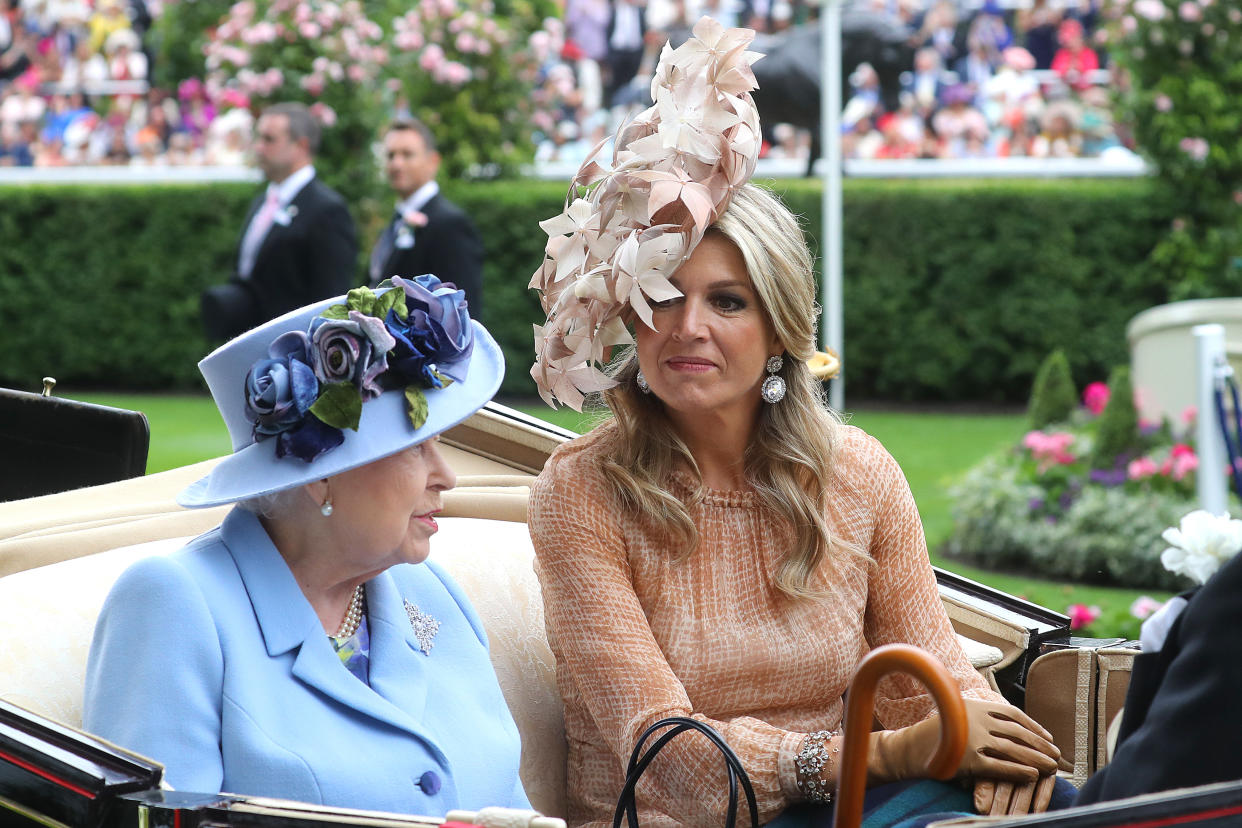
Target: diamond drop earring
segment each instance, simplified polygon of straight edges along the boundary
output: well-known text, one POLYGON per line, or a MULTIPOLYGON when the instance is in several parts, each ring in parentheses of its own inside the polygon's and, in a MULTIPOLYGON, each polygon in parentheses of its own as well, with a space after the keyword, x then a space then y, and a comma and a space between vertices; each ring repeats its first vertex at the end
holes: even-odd
POLYGON ((786 391, 786 385, 784 379, 777 374, 783 366, 783 358, 779 355, 774 355, 766 361, 765 369, 768 374, 761 386, 761 397, 770 404, 776 404, 784 398, 786 391))
POLYGON ((640 368, 636 375, 635 382, 641 392, 645 394, 650 394, 650 386, 640 368))

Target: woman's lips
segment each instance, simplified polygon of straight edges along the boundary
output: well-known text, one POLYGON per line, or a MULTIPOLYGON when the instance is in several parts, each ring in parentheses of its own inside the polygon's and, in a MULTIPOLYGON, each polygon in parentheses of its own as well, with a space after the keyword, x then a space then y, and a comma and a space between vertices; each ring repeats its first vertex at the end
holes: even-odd
POLYGON ((671 370, 690 373, 701 373, 709 371, 715 367, 713 362, 705 359, 692 357, 676 357, 668 359, 666 364, 671 370))
POLYGON ((438 531, 438 524, 435 519, 435 515, 438 514, 438 510, 421 515, 416 515, 415 519, 429 528, 433 532, 438 531))

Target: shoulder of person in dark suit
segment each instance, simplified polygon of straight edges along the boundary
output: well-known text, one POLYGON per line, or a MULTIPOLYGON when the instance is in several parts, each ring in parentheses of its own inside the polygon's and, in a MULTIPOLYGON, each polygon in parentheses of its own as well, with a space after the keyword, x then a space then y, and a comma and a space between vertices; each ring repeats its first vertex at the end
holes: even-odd
POLYGON ((466 212, 442 195, 438 194, 423 207, 429 224, 419 235, 419 244, 423 245, 424 261, 430 264, 432 270, 442 281, 450 282, 466 292, 471 316, 480 320, 483 302, 483 277, 484 245, 476 225, 466 212))
POLYGON ((1242 707, 1237 700, 1242 690, 1242 570, 1242 556, 1235 556, 1198 590, 1174 622, 1160 651, 1137 656, 1122 721, 1123 734, 1111 763, 1088 780, 1075 804, 1082 804, 1242 778, 1242 751, 1237 747, 1242 728, 1242 707))

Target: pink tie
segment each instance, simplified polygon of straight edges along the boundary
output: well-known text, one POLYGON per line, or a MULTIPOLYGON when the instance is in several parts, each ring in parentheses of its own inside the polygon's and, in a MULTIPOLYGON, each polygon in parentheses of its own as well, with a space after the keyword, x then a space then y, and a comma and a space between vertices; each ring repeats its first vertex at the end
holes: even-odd
POLYGON ((264 205, 257 215, 254 223, 256 236, 261 240, 265 236, 271 225, 274 217, 279 207, 279 197, 275 189, 268 192, 264 205))
POLYGON ((274 189, 269 189, 264 203, 252 221, 245 235, 239 265, 239 273, 244 277, 249 277, 260 247, 273 222, 275 216, 279 209, 279 199, 278 192, 274 189))

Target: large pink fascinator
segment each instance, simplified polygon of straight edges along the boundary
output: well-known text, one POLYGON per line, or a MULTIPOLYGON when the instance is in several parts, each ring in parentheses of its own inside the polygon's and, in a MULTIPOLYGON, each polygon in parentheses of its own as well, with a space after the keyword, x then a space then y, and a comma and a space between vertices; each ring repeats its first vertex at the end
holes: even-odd
POLYGON ((539 290, 548 322, 535 328, 535 362, 531 371, 542 398, 553 408, 559 402, 581 411, 584 395, 616 385, 601 369, 611 348, 633 342, 625 324, 630 312, 654 328, 649 300, 657 302, 681 296, 668 277, 686 260, 712 223, 726 210, 734 192, 753 175, 761 141, 759 119, 749 91, 758 88, 750 65, 762 56, 746 50, 755 32, 740 28, 727 29, 706 16, 694 26, 694 36, 674 50, 666 44, 650 88, 654 105, 638 115, 617 133, 609 168, 599 161, 606 142, 596 147, 571 182, 564 212, 539 224, 549 237, 543 263, 533 276, 529 287, 539 290))

